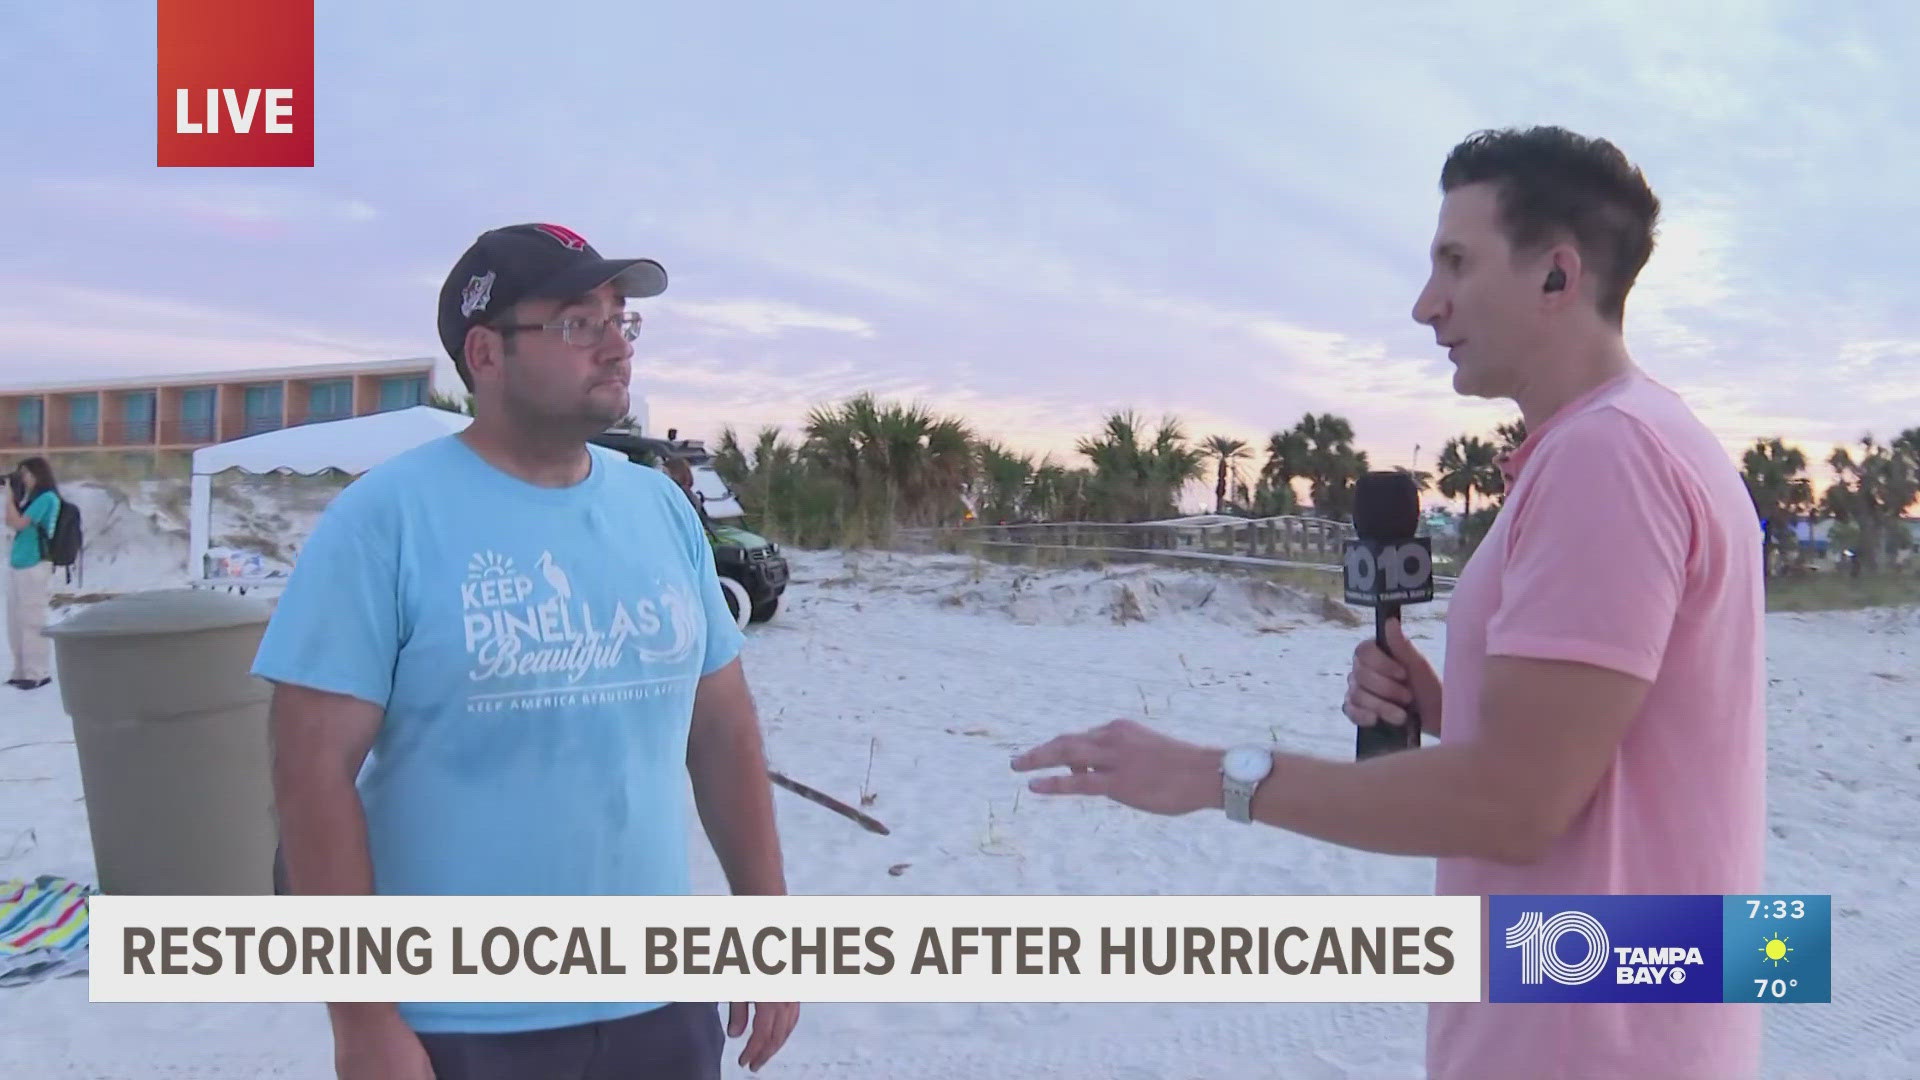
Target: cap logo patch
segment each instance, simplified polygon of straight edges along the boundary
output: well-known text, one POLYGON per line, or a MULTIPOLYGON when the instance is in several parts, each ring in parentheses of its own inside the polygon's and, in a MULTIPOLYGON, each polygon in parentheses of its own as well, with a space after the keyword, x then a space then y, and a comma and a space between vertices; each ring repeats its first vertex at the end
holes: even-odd
POLYGON ((555 239, 564 246, 575 251, 584 249, 587 245, 586 240, 578 234, 562 226, 547 224, 537 224, 535 228, 555 239))
POLYGON ((484 310, 489 303, 491 290, 496 274, 490 271, 483 275, 473 276, 462 292, 461 312, 464 317, 471 317, 476 310, 484 310))

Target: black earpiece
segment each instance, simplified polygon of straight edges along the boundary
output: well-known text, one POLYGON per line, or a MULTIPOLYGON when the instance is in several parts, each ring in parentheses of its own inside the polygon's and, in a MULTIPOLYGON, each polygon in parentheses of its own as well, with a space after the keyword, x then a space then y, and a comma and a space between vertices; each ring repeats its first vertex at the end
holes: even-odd
POLYGON ((1550 293, 1564 290, 1566 286, 1566 279, 1564 271, 1555 266, 1547 275, 1544 286, 1544 291, 1550 293))

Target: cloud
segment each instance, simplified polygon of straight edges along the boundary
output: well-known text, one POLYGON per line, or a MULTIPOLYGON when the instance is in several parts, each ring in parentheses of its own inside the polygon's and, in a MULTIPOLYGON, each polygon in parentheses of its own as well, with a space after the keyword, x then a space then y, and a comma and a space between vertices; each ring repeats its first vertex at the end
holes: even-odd
POLYGON ((1721 316, 1760 313, 1740 310, 1754 303, 1735 289, 1728 269, 1737 240, 1738 213, 1724 201, 1669 196, 1665 201, 1654 253, 1634 287, 1629 302, 1628 315, 1633 343, 1643 343, 1665 356, 1698 358, 1725 346, 1700 329, 1694 318, 1709 311, 1721 316))
POLYGON ((803 437, 806 417, 816 407, 836 404, 857 393, 870 392, 882 400, 922 405, 939 414, 957 416, 974 426, 977 436, 994 439, 1018 451, 1069 458, 1075 438, 1091 430, 1091 425, 1074 425, 1070 403, 1046 393, 1002 394, 955 386, 950 381, 915 377, 844 360, 801 366, 786 362, 740 362, 694 350, 637 361, 633 390, 646 396, 651 426, 661 432, 670 427, 715 442, 727 426, 748 441, 764 426, 778 427, 796 443, 803 437))
MULTIPOLYGON (((988 434, 1021 446, 1066 452, 1111 409, 1177 414, 1195 438, 1223 433, 1257 443, 1309 410, 1353 416, 1362 444, 1384 427, 1377 418, 1390 412, 1408 444, 1473 417, 1489 428, 1514 410, 1453 399, 1438 360, 1405 351, 1426 341, 1409 317, 1412 287, 1388 309, 1349 299, 1372 317, 1355 321, 1338 309, 1302 319, 1286 285, 1321 269, 1296 259, 1277 259, 1281 282, 1259 284, 1270 303, 1259 303, 1250 287, 1213 292, 1208 281, 1180 273, 1190 258, 1160 242, 1151 215, 1097 202, 1072 216, 1108 240, 1084 248, 1027 220, 1027 209, 1062 205, 1064 192, 1028 192, 999 207, 1004 226, 950 205, 895 205, 854 214, 823 200, 775 214, 758 201, 744 205, 745 223, 725 230, 682 216, 679 233, 688 244, 724 243, 736 258, 803 250, 894 285, 893 296, 940 298, 939 313, 890 308, 890 321, 920 323, 933 316, 952 328, 942 339, 921 333, 905 342, 890 334, 887 349, 835 350, 835 358, 858 357, 854 371, 826 385, 798 383, 788 392, 766 387, 768 397, 792 403, 800 390, 822 397, 865 389, 897 396, 907 391, 958 407, 978 402, 976 420, 988 434), (1101 250, 1122 237, 1122 251, 1101 250)), ((793 404, 763 410, 749 397, 734 403, 759 418, 800 413, 793 404)), ((813 360, 793 347, 778 352, 782 370, 805 369, 813 360)), ((685 399, 685 408, 716 416, 733 393, 716 400, 685 399)), ((742 367, 736 377, 746 385, 761 377, 742 367)), ((725 349, 742 358, 774 354, 725 349)), ((885 306, 887 297, 868 294, 864 301, 885 306)))
POLYGON ((7 385, 41 384, 55 377, 82 380, 163 373, 176 374, 404 357, 422 354, 404 342, 358 331, 286 322, 255 314, 167 298, 0 276, 0 367, 7 385))
POLYGON ((383 351, 393 348, 391 341, 350 331, 329 331, 258 314, 166 297, 0 276, 0 291, 15 308, 16 322, 0 321, 0 336, 24 322, 42 322, 63 328, 113 327, 117 323, 129 329, 156 328, 164 331, 214 335, 229 333, 344 350, 383 351))
POLYGON ((706 301, 662 301, 658 307, 665 313, 693 320, 709 330, 724 334, 758 337, 777 337, 790 330, 817 330, 865 338, 876 337, 872 323, 858 317, 828 313, 782 301, 750 299, 706 301))
POLYGON ((242 182, 164 182, 121 179, 37 179, 28 184, 31 196, 56 208, 91 215, 173 219, 190 226, 214 226, 239 231, 284 225, 328 226, 361 224, 379 219, 379 211, 365 201, 292 186, 242 182))
MULTIPOLYGON (((0 366, 8 370, 3 386, 16 387, 164 374, 178 375, 400 358, 405 352, 351 350, 241 334, 204 335, 143 329, 110 328, 89 330, 87 357, 92 361, 82 372, 66 364, 49 367, 50 358, 71 359, 74 343, 71 327, 42 323, 27 322, 10 328, 0 338, 0 366)), ((11 318, 16 313, 0 310, 0 318, 11 318)))
POLYGON ((67 180, 0 163, 24 229, 0 278, 0 362, 15 370, 173 368, 438 352, 423 312, 453 249, 500 220, 563 219, 597 239, 636 229, 676 272, 663 317, 643 335, 640 387, 687 430, 803 417, 806 408, 865 388, 966 410, 985 433, 1065 452, 1112 407, 1181 415, 1193 433, 1257 437, 1310 411, 1349 415, 1363 447, 1392 463, 1511 417, 1514 406, 1453 395, 1446 364, 1408 313, 1425 268, 1443 154, 1471 129, 1544 121, 1612 138, 1641 165, 1668 207, 1662 241, 1629 306, 1628 343, 1645 366, 1685 395, 1728 446, 1775 433, 1811 446, 1920 424, 1920 372, 1906 230, 1920 158, 1920 69, 1902 51, 1920 30, 1920 8, 1885 1, 1836 13, 1784 0, 1626 0, 1521 19, 1485 0, 1405 10, 1384 21, 1353 4, 1296 8, 1223 0, 1202 20, 1165 6, 990 0, 957 15, 896 4, 854 14, 772 13, 746 24, 721 9, 673 8, 641 43, 606 34, 580 46, 605 62, 641 60, 659 82, 699 90, 628 138, 567 110, 596 92, 592 62, 541 80, 484 122, 467 114, 463 65, 512 73, 527 67, 510 42, 475 28, 423 35, 433 16, 396 9, 335 62, 335 121, 355 134, 325 170, 259 175, 129 167, 153 120, 112 106, 149 59, 128 36, 94 33, 98 6, 24 11, 26 79, 51 85, 80 70, 78 106, 107 127, 82 140, 61 113, 29 112, 20 162, 61 161, 67 180), (461 148, 512 129, 520 152, 447 171, 461 148), (49 278, 97 286, 59 292, 49 278))

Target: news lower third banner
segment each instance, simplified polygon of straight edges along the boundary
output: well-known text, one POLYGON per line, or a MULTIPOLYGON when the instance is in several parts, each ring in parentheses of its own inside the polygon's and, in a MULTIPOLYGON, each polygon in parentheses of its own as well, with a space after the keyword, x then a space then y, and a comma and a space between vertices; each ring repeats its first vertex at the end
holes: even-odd
POLYGON ((1483 977, 1482 900, 1472 896, 1204 896, 184 897, 96 895, 90 902, 90 1000, 95 1002, 550 1001, 1055 1002, 1469 1002, 1481 998, 1483 977))
POLYGON ((1826 895, 1418 896, 173 897, 97 895, 90 899, 90 998, 98 1002, 765 1000, 816 1002, 1830 1002, 1831 898, 1826 895))

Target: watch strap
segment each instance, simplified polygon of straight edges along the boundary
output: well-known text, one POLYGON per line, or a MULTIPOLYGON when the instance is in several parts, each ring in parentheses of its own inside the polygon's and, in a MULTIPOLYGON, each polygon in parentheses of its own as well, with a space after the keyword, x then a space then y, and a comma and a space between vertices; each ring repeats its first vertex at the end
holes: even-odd
POLYGON ((1224 810, 1229 820, 1241 823, 1249 823, 1251 819, 1251 804, 1254 785, 1223 777, 1224 801, 1224 810))

